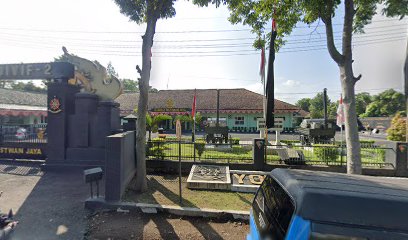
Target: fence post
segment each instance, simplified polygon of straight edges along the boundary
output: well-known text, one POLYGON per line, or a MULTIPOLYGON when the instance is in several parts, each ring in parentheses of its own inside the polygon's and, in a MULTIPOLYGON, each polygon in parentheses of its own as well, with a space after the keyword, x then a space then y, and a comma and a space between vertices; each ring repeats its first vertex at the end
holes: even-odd
POLYGON ((193 157, 195 163, 196 161, 196 153, 195 142, 193 142, 193 155, 194 153, 193 157))
POLYGON ((343 143, 341 143, 341 153, 340 151, 341 162, 340 160, 341 165, 339 166, 343 166, 343 143))
POLYGON ((182 205, 182 183, 181 180, 182 182, 181 168, 182 170, 181 165, 181 140, 179 140, 179 202, 181 207, 182 205))
POLYGON ((252 148, 253 152, 253 156, 254 166, 255 170, 263 170, 265 161, 265 149, 264 151, 265 145, 265 139, 263 139, 255 138, 257 139, 253 139, 253 144, 252 148))
POLYGON ((396 176, 403 177, 407 176, 408 174, 408 155, 407 151, 408 147, 408 143, 400 142, 399 142, 395 145, 397 145, 396 150, 397 154, 396 155, 396 176))

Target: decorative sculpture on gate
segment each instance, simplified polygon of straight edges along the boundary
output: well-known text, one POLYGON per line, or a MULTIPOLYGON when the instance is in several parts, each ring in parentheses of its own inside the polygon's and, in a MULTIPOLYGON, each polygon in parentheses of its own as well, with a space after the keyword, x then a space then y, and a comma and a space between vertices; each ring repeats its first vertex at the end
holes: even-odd
POLYGON ((98 61, 92 61, 77 56, 69 53, 65 47, 61 47, 64 53, 63 60, 75 65, 75 75, 74 79, 69 80, 69 83, 75 85, 81 85, 84 91, 94 93, 99 96, 103 100, 112 100, 117 98, 123 91, 123 87, 121 81, 114 76, 108 75, 105 67, 101 65, 98 61))

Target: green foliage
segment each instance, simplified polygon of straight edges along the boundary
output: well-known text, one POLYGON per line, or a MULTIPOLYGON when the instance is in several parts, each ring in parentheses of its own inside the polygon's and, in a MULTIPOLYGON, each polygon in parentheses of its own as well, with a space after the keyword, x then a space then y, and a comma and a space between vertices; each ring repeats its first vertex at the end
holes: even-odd
MULTIPOLYGON (((368 93, 364 92, 356 94, 356 112, 359 117, 369 117, 390 116, 394 115, 398 112, 403 112, 405 107, 404 102, 404 98, 403 94, 392 89, 390 89, 372 96, 368 93)), ((306 111, 309 111, 311 115, 311 118, 323 118, 323 100, 322 93, 318 93, 313 99, 307 98, 300 99, 295 105, 299 107, 306 111)), ((329 99, 328 112, 329 118, 335 118, 337 110, 338 105, 338 101, 332 103, 329 99)))
POLYGON ((360 140, 361 149, 362 148, 371 148, 375 147, 375 140, 360 140))
MULTIPOLYGON (((174 141, 178 141, 177 137, 173 136, 167 136, 166 139, 166 141, 170 142, 174 141)), ((191 141, 191 137, 183 137, 182 135, 181 140, 182 141, 191 141)))
MULTIPOLYGON (((139 92, 139 85, 137 80, 127 79, 120 79, 121 83, 122 81, 123 87, 125 92, 139 92)), ((151 93, 157 93, 158 91, 158 89, 154 88, 151 86, 149 86, 149 88, 148 92, 151 93)))
POLYGON ((119 76, 119 75, 116 71, 111 62, 109 62, 106 69, 108 75, 110 75, 112 77, 118 78, 119 76))
POLYGON ((148 130, 153 132, 157 132, 158 127, 159 123, 163 122, 164 121, 173 119, 172 118, 172 117, 168 115, 162 114, 154 116, 153 117, 148 114, 146 116, 146 122, 147 128, 148 130))
POLYGON ((155 18, 156 20, 161 18, 166 19, 175 16, 176 12, 174 8, 174 4, 175 0, 152 0, 148 1, 144 0, 114 0, 116 4, 120 7, 120 12, 130 18, 130 20, 134 21, 139 24, 146 22, 149 19, 155 18))
POLYGON ((174 118, 173 122, 176 123, 177 120, 180 120, 181 123, 186 122, 192 122, 192 120, 191 116, 187 115, 178 115, 174 118))
POLYGON ((303 110, 308 112, 310 111, 310 107, 311 103, 310 104, 311 99, 309 98, 303 98, 299 100, 298 100, 295 105, 299 107, 303 110))
POLYGON ((280 142, 288 145, 289 146, 295 145, 296 143, 300 143, 300 141, 298 140, 280 140, 280 142))
POLYGON ((244 146, 238 145, 233 145, 232 147, 231 154, 246 154, 252 150, 242 147, 244 146))
MULTIPOLYGON (((252 30, 257 36, 261 36, 265 34, 265 28, 270 22, 274 14, 278 28, 278 34, 276 42, 276 50, 279 50, 285 43, 284 37, 289 35, 298 22, 302 22, 307 24, 311 24, 320 20, 330 19, 334 17, 335 11, 344 1, 336 0, 329 1, 325 0, 292 1, 272 0, 258 1, 248 0, 193 0, 193 3, 202 6, 208 6, 208 4, 214 4, 217 6, 224 4, 228 5, 230 12, 229 21, 234 24, 240 23, 251 26, 252 30)), ((364 26, 371 22, 372 17, 375 15, 377 8, 381 3, 385 3, 384 13, 388 16, 403 16, 407 15, 408 10, 408 0, 354 0, 354 8, 357 10, 353 20, 353 28, 355 32, 363 32, 364 26)), ((254 43, 254 47, 258 49, 266 44, 258 37, 254 43)), ((267 39, 270 40, 270 33, 267 33, 267 39)))
POLYGON ((150 156, 154 156, 162 159, 163 161, 165 156, 165 148, 163 146, 159 145, 152 145, 154 146, 149 149, 149 154, 150 156))
POLYGON ((158 138, 153 138, 151 142, 147 145, 148 149, 146 150, 148 150, 146 154, 149 156, 153 156, 161 158, 163 160, 164 160, 166 147, 165 148, 166 141, 165 139, 157 137, 158 138))
POLYGON ((126 91, 129 92, 139 92, 138 81, 130 79, 121 79, 124 89, 125 93, 126 91))
POLYGON ((8 81, 10 82, 4 81, 0 86, 2 88, 7 88, 15 90, 31 92, 44 93, 48 92, 47 91, 46 85, 40 86, 35 85, 32 81, 27 82, 27 83, 20 81, 8 81))
POLYGON ((337 146, 335 146, 327 144, 317 144, 313 145, 313 151, 314 155, 319 159, 317 160, 326 161, 335 161, 338 159, 339 155, 339 151, 337 146))
MULTIPOLYGON (((324 106, 323 93, 318 93, 315 97, 310 100, 310 112, 311 118, 323 118, 324 116, 324 106)), ((328 97, 327 104, 328 102, 328 106, 330 106, 331 102, 329 98, 328 97)))
POLYGON ((407 141, 406 136, 406 118, 404 118, 400 115, 402 114, 397 113, 392 120, 391 125, 391 127, 387 129, 387 139, 389 140, 396 141, 400 141, 404 142, 407 141))
POLYGON ((383 10, 383 13, 388 17, 392 17, 399 16, 400 18, 401 19, 408 15, 408 0, 389 0, 385 1, 385 6, 383 10))
POLYGON ((206 143, 206 142, 202 140, 197 140, 196 142, 195 140, 194 147, 196 150, 199 157, 199 160, 204 152, 206 143))
POLYGON ((392 89, 389 89, 377 95, 373 96, 372 101, 367 107, 365 113, 360 116, 365 117, 369 117, 388 116, 392 116, 398 112, 405 110, 405 103, 404 105, 405 100, 403 94, 392 89))
POLYGON ((358 116, 362 116, 365 113, 366 109, 368 106, 372 101, 372 99, 369 93, 365 92, 360 93, 356 94, 356 112, 358 116))
POLYGON ((238 145, 240 140, 240 138, 231 138, 230 141, 230 143, 234 145, 238 145))

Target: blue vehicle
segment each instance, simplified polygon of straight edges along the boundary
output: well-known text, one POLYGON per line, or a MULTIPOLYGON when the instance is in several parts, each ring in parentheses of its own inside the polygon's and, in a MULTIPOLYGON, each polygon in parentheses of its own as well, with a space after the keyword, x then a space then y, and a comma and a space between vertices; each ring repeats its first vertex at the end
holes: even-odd
POLYGON ((408 179, 349 175, 338 173, 320 172, 301 170, 275 169, 267 176, 255 195, 250 214, 250 232, 247 236, 247 240, 256 240, 260 239, 275 240, 285 239, 290 240, 326 239, 330 240, 357 239, 408 239, 408 179))

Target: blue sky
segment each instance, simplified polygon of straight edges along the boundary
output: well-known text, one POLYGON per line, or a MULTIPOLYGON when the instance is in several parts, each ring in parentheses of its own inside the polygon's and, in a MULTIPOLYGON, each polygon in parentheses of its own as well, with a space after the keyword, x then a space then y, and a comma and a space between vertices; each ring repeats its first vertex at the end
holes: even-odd
MULTIPOLYGON (((13 0, 1 0, 0 5, 2 12, 0 19, 0 63, 37 62, 52 61, 54 57, 62 54, 61 46, 66 46, 70 52, 92 60, 97 60, 105 65, 111 61, 121 78, 137 79, 136 64, 141 64, 141 36, 145 29, 144 25, 139 26, 119 13, 119 9, 112 0, 70 0, 39 0, 35 1, 13 0)), ((177 15, 174 19, 159 20, 154 44, 151 86, 160 89, 226 88, 245 88, 262 93, 259 74, 260 53, 252 49, 251 44, 255 36, 248 31, 249 26, 231 25, 227 20, 229 13, 225 7, 198 8, 187 1, 177 1, 176 6, 177 15)), ((338 68, 325 49, 325 38, 324 25, 320 24, 316 31, 311 34, 314 29, 300 24, 289 37, 287 45, 276 57, 276 98, 293 103, 304 97, 312 97, 319 91, 326 87, 331 98, 336 99, 340 96, 340 85, 338 68)), ((402 89, 402 67, 405 55, 407 39, 407 20, 400 21, 376 16, 372 24, 367 26, 366 35, 355 36, 354 59, 355 76, 362 72, 363 77, 356 87, 358 91, 366 90, 373 94, 388 88, 402 89)), ((334 22, 336 36, 341 37, 342 10, 340 9, 334 22)))

